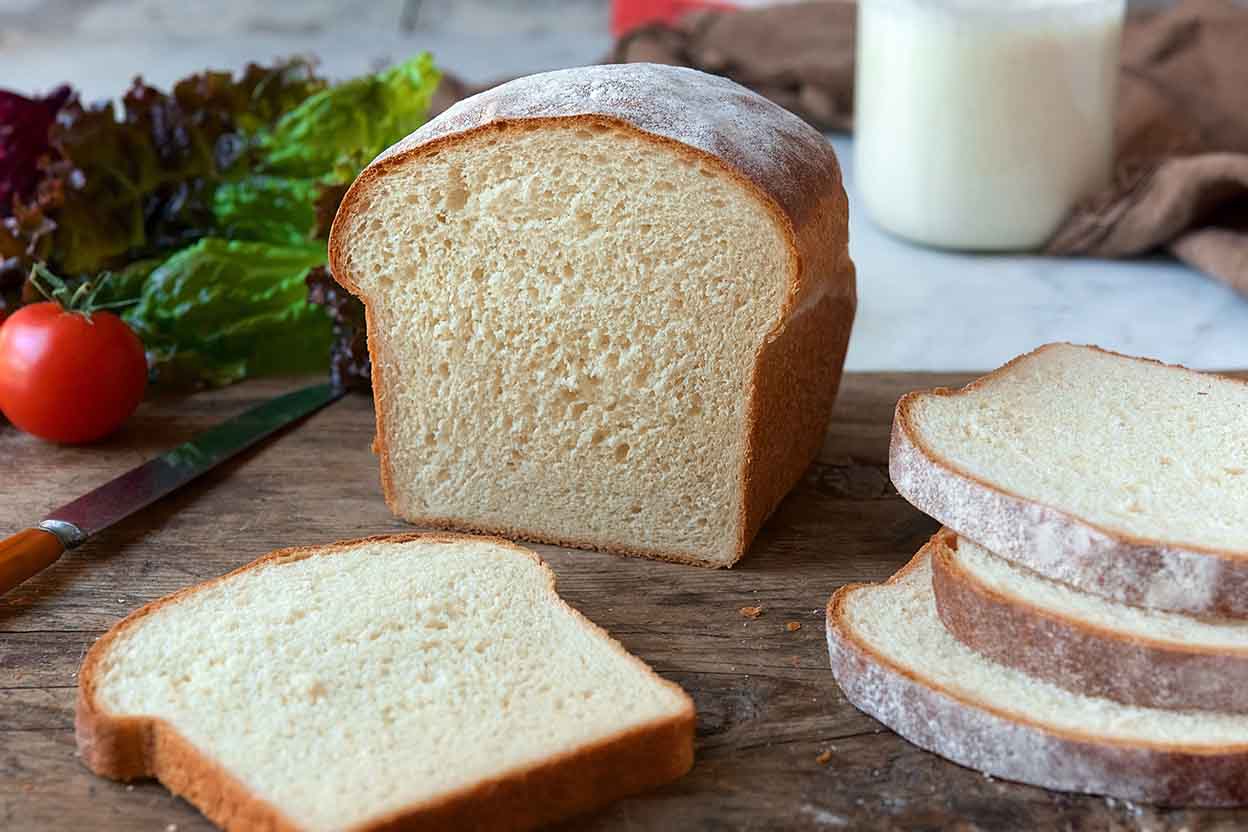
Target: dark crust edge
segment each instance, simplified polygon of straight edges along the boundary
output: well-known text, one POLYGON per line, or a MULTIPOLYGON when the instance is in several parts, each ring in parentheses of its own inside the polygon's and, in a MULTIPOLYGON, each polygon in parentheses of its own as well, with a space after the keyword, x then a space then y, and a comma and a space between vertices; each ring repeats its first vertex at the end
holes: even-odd
MULTIPOLYGON (((1024 715, 985 705, 967 696, 928 682, 923 676, 891 660, 860 639, 848 622, 845 611, 848 599, 855 591, 880 586, 872 583, 855 582, 842 586, 833 593, 826 607, 826 619, 829 638, 848 648, 870 663, 885 669, 898 678, 927 690, 932 694, 971 710, 985 713, 1003 721, 1011 722, 1035 732, 1057 738, 1072 744, 1072 752, 1085 747, 1101 748, 1110 747, 1200 758, 1234 757, 1241 766, 1241 785, 1248 800, 1248 743, 1206 746, 1129 741, 1058 729, 1024 715)), ((882 584, 886 586, 898 583, 913 571, 921 567, 931 553, 932 542, 928 541, 904 567, 882 584)), ((834 674, 840 676, 834 663, 834 674)))
POLYGON ((1000 367, 958 389, 939 387, 907 393, 898 400, 895 413, 894 430, 904 432, 906 437, 931 463, 958 477, 1021 502, 1039 505, 1068 519, 1071 524, 1090 529, 1119 542, 1144 549, 1154 550, 1160 545, 1172 550, 1213 557, 1240 565, 1248 565, 1248 549, 1235 551, 1156 539, 1148 539, 1098 525, 1045 502, 1017 494, 971 474, 930 448, 915 425, 910 410, 914 402, 923 396, 956 397, 989 385, 1010 372, 1016 365, 1051 349, 1067 346, 1092 350, 1103 354, 1151 365, 1170 370, 1177 370, 1217 381, 1248 386, 1248 381, 1195 370, 1182 365, 1168 364, 1154 359, 1123 354, 1094 345, 1083 345, 1066 342, 1052 342, 1016 357, 1000 367))
MULTIPOLYGON (((766 188, 719 156, 642 129, 619 117, 595 114, 569 116, 501 118, 465 130, 442 135, 414 147, 378 158, 359 175, 342 200, 331 228, 328 247, 331 276, 365 305, 374 395, 380 398, 387 389, 382 368, 382 339, 375 336, 371 299, 361 291, 344 263, 342 231, 348 219, 368 208, 362 201, 371 184, 393 171, 447 146, 487 134, 544 125, 574 126, 605 126, 624 131, 693 160, 713 166, 758 198, 780 227, 790 253, 789 289, 771 332, 766 335, 756 351, 749 383, 741 476, 741 502, 737 512, 740 533, 728 558, 711 561, 694 553, 637 547, 608 542, 559 537, 523 529, 497 527, 461 519, 403 513, 399 510, 385 435, 384 409, 378 401, 376 408, 377 429, 374 448, 379 457, 383 496, 392 513, 416 525, 510 535, 524 540, 716 568, 732 567, 743 556, 763 523, 813 460, 822 444, 832 410, 829 403, 818 437, 807 444, 814 450, 803 458, 776 460, 757 459, 749 440, 768 424, 755 394, 762 355, 767 345, 779 339, 802 302, 815 303, 827 296, 842 296, 844 303, 831 305, 833 315, 848 309, 842 353, 832 359, 842 369, 856 305, 855 274, 847 253, 847 226, 842 226, 842 239, 833 243, 844 251, 838 252, 841 270, 829 275, 808 275, 802 249, 827 243, 822 233, 801 234, 793 219, 766 188)), ((805 213, 812 218, 823 215, 847 217, 839 164, 830 173, 835 185, 827 194, 813 196, 811 202, 823 207, 805 213)), ((822 360, 812 349, 806 357, 813 367, 822 360)), ((839 371, 828 394, 834 401, 840 379, 839 371)))
MULTIPOLYGON (((1061 791, 1100 794, 1170 806, 1230 807, 1248 804, 1248 745, 1190 747, 1122 741, 1056 729, 1025 717, 989 707, 934 684, 883 656, 857 637, 843 612, 850 594, 871 585, 858 583, 840 587, 828 602, 826 630, 832 674, 850 703, 875 719, 889 718, 871 705, 870 697, 883 685, 895 700, 902 701, 902 719, 882 723, 915 745, 969 769, 1004 779, 1061 791), (1029 753, 1036 750, 1076 763, 1062 771, 1027 772, 1029 753), (922 719, 905 720, 906 714, 918 714, 922 719)), ((886 584, 895 583, 922 563, 929 551, 926 546, 886 584)))
POLYGON ((957 640, 986 657, 1081 694, 1102 697, 1141 707, 1206 710, 1248 714, 1248 648, 1234 649, 1170 642, 1110 629, 1031 603, 1023 596, 1002 592, 983 583, 957 561, 957 535, 946 531, 932 539, 931 550, 933 590, 941 622, 957 640), (1215 687, 1185 683, 1185 676, 1219 680, 1215 687), (1158 685, 1158 678, 1166 678, 1166 684, 1158 685))
POLYGON ((608 804, 617 799, 676 780, 692 767, 696 714, 692 700, 678 685, 660 676, 557 594, 555 574, 536 553, 501 538, 439 533, 412 533, 375 536, 320 546, 296 547, 274 551, 240 568, 144 605, 115 625, 90 648, 80 670, 75 726, 78 749, 85 764, 97 775, 123 781, 154 777, 224 829, 293 831, 301 828, 272 804, 258 796, 180 734, 166 719, 111 714, 96 700, 97 668, 114 640, 156 610, 259 566, 314 556, 329 556, 366 544, 414 542, 485 542, 509 549, 534 561, 545 573, 550 600, 645 673, 683 697, 686 707, 678 714, 625 730, 527 767, 520 768, 353 827, 356 832, 455 828, 525 830, 608 804))
POLYGON ((1248 380, 1242 380, 1115 352, 1092 345, 1057 342, 1040 346, 959 389, 941 388, 914 391, 901 397, 896 406, 890 442, 889 464, 891 480, 904 498, 945 525, 994 552, 1040 574, 1114 601, 1193 615, 1248 619, 1248 555, 1189 544, 1176 544, 1162 539, 1148 539, 1109 529, 1043 501, 1022 496, 972 474, 927 446, 910 410, 915 402, 926 396, 956 397, 993 383, 1022 362, 1053 348, 1072 347, 1211 379, 1216 383, 1248 384, 1248 380), (1053 574, 1025 550, 1011 551, 1006 543, 978 539, 984 521, 970 518, 989 516, 1007 521, 1005 527, 1017 532, 1036 523, 1036 513, 1048 515, 1044 523, 1063 534, 1068 546, 1078 540, 1078 551, 1068 552, 1073 573, 1053 574), (1219 569, 1216 579, 1206 578, 1195 591, 1160 602, 1150 597, 1153 577, 1170 562, 1193 559, 1208 561, 1219 569), (934 475, 966 488, 967 507, 956 511, 935 503, 915 488, 915 481, 934 475), (1108 590, 1103 583, 1105 576, 1115 576, 1122 588, 1108 590))

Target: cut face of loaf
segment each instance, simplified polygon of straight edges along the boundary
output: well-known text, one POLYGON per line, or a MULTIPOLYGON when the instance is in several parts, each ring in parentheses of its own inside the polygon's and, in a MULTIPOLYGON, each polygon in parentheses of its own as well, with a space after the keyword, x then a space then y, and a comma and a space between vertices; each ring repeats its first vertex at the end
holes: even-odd
POLYGON ((991 553, 971 542, 946 532, 932 541, 933 588, 941 621, 954 636, 983 655, 1074 691, 1147 707, 1248 712, 1248 622, 1234 619, 1208 619, 1129 606, 1090 595, 1041 577, 991 553))
POLYGON ((462 102, 372 164, 356 182, 338 213, 331 240, 332 274, 367 304, 384 490, 392 510, 410 521, 719 566, 732 564, 820 447, 837 386, 854 306, 852 269, 845 252, 845 205, 835 160, 824 138, 791 115, 730 82, 679 68, 629 65, 585 68, 523 79, 462 102))
POLYGON ((1238 806, 1248 801, 1248 716, 1204 711, 1176 711, 1125 705, 1106 699, 1077 694, 984 657, 955 639, 941 623, 932 591, 931 547, 924 547, 904 569, 883 585, 850 585, 836 591, 828 605, 827 632, 833 675, 851 703, 916 745, 985 774, 1061 791, 1083 792, 1170 805, 1238 806))
POLYGON ((528 829, 679 777, 691 766, 694 716, 691 700, 558 598, 552 572, 532 553, 501 540, 453 535, 411 535, 276 552, 240 570, 148 605, 121 622, 90 649, 80 675, 77 733, 81 757, 96 773, 117 779, 155 776, 224 828, 273 830, 528 829))
POLYGON ((1020 358, 963 389, 911 393, 898 402, 890 458, 890 476, 903 497, 962 536, 1047 577, 1123 603, 1204 615, 1248 617, 1248 384, 1087 347, 1053 343, 1020 358))

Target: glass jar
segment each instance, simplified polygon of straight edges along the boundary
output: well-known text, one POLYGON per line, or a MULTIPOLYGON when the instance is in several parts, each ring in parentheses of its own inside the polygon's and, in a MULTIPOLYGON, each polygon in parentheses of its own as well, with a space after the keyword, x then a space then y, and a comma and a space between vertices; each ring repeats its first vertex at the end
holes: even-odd
POLYGON ((866 210, 881 227, 902 237, 933 246, 977 250, 1024 250, 1042 247, 1078 200, 1107 185, 1112 174, 1114 117, 1119 48, 1125 0, 859 0, 855 103, 855 176, 866 210))

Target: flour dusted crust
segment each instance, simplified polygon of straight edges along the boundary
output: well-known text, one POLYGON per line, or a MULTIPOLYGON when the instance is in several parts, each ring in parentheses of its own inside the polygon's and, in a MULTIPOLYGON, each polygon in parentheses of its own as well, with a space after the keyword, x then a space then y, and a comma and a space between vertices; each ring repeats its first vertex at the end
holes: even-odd
MULTIPOLYGON (((1219 551, 1154 539, 1144 539, 1107 529, 1043 503, 1015 495, 977 477, 926 447, 911 413, 912 403, 920 396, 956 397, 1012 370, 1016 364, 1056 345, 1046 345, 1009 363, 959 391, 942 388, 906 394, 897 404, 890 446, 890 476, 899 493, 912 504, 961 535, 1044 576, 1112 600, 1129 604, 1198 615, 1248 618, 1248 556, 1243 552, 1219 551)), ((1136 358, 1140 362, 1164 366, 1160 362, 1136 358)))
MULTIPOLYGON (((850 595, 868 585, 850 584, 836 591, 827 606, 827 638, 833 675, 849 702, 914 744, 964 766, 989 775, 1060 791, 1101 794, 1125 799, 1176 806, 1236 806, 1248 803, 1248 746, 1230 744, 1216 748, 1105 741, 1094 735, 1096 726, 1089 725, 1087 734, 1069 732, 1011 713, 995 710, 956 692, 931 684, 913 670, 894 664, 863 641, 846 620, 845 605, 850 595)), ((925 546, 906 567, 886 583, 893 584, 924 564, 932 551, 925 546)))
MULTIPOLYGON (((473 539, 512 549, 539 564, 548 577, 550 600, 665 686, 678 690, 558 596, 553 572, 535 553, 504 539, 440 533, 417 533, 371 537, 315 547, 299 547, 275 551, 234 571, 140 607, 112 628, 89 649, 80 671, 75 726, 79 754, 86 765, 99 776, 125 781, 154 777, 223 829, 298 832, 300 827, 180 735, 167 720, 109 713, 95 694, 102 661, 117 638, 151 613, 239 574, 270 563, 331 556, 367 543, 439 542, 452 543, 473 539)), ((511 771, 353 828, 351 832, 413 831, 461 829, 528 830, 608 804, 614 800, 667 783, 685 774, 693 764, 694 707, 687 697, 688 709, 676 716, 628 730, 520 770, 511 771)))
POLYGON ((957 536, 945 531, 930 544, 933 570, 933 589, 940 618, 949 632, 969 647, 991 659, 1073 691, 1145 707, 1206 710, 1248 713, 1248 644, 1242 649, 1213 650, 1199 646, 1162 642, 1103 629, 1072 616, 1034 606, 1021 595, 1004 593, 984 584, 956 561, 957 536))
MULTIPOLYGON (((393 381, 383 377, 385 342, 376 336, 369 298, 360 292, 345 264, 344 241, 337 232, 351 216, 369 210, 365 195, 370 182, 443 147, 485 131, 512 131, 560 122, 619 128, 723 171, 765 205, 788 237, 791 264, 789 286, 778 324, 758 352, 748 395, 747 444, 742 466, 741 534, 730 566, 745 553, 759 529, 819 453, 840 381, 857 301, 854 266, 848 255, 848 209, 836 155, 825 138, 795 115, 730 80, 682 67, 634 63, 574 68, 520 78, 462 100, 378 156, 358 177, 340 206, 329 240, 330 269, 336 280, 366 304, 375 396, 384 396, 393 381)), ((470 525, 444 516, 404 516, 408 521, 425 526, 516 537, 534 541, 707 566, 685 553, 636 547, 629 539, 602 546, 516 525, 470 525)), ((389 506, 398 514, 382 412, 378 407, 377 441, 383 491, 389 506)))
POLYGON ((400 157, 435 140, 490 125, 525 119, 592 117, 614 119, 651 136, 662 137, 720 159, 775 200, 796 226, 802 224, 840 184, 839 167, 827 139, 794 114, 728 79, 687 68, 645 63, 633 63, 572 68, 521 77, 460 101, 380 155, 374 164, 400 157))

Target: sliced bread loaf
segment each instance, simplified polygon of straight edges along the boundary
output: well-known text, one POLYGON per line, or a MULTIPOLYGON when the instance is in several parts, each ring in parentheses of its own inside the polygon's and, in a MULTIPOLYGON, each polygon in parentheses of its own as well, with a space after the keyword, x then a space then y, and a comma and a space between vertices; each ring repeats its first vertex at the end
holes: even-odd
POLYGON ((1045 576, 1123 603, 1204 615, 1248 616, 1248 384, 1088 347, 1053 343, 1021 357, 963 389, 911 393, 898 401, 889 468, 895 486, 907 500, 961 535, 1045 576))
POLYGON ((931 542, 933 588, 940 619, 953 636, 983 655, 1074 691, 1147 707, 1248 712, 1248 621, 1233 619, 1205 619, 1172 612, 1148 610, 1102 599, 1041 577, 946 531, 931 542))
POLYGON ((827 609, 827 633, 833 674, 850 702, 916 745, 986 774, 1062 791, 1085 792, 1170 805, 1235 805, 1248 802, 1248 716, 1202 711, 1175 711, 1138 707, 1074 693, 981 656, 954 638, 941 623, 932 593, 931 543, 885 585, 849 585, 835 592, 827 609))
POLYGON ((822 445, 856 305, 853 267, 847 253, 847 209, 837 161, 826 139, 795 116, 731 81, 684 68, 629 64, 578 68, 521 78, 462 101, 380 156, 358 178, 341 204, 329 242, 332 274, 367 306, 383 489, 392 511, 413 522, 718 566, 734 563, 822 445))
POLYGON ((80 673, 76 735, 83 760, 98 774, 122 780, 154 776, 223 828, 243 830, 528 829, 674 779, 692 765, 693 705, 677 685, 664 681, 556 595, 553 574, 534 553, 501 540, 449 535, 410 535, 275 552, 235 572, 145 606, 114 627, 89 650, 80 673))

